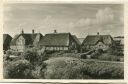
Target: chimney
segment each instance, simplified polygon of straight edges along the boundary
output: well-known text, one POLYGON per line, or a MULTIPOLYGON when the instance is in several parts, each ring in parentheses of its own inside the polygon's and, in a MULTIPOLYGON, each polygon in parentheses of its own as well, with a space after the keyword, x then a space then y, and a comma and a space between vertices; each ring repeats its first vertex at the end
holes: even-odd
POLYGON ((33 35, 35 33, 33 28, 32 33, 33 35))
POLYGON ((24 34, 24 32, 22 28, 21 34, 24 34))
POLYGON ((57 33, 57 30, 54 30, 54 33, 57 33))
POLYGON ((99 35, 99 32, 97 32, 97 35, 99 35))

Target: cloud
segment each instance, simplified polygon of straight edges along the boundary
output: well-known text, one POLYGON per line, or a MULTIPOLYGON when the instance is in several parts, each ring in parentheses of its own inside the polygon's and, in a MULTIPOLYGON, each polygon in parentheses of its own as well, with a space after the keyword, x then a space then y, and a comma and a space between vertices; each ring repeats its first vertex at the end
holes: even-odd
POLYGON ((110 9, 112 8, 107 7, 106 8, 97 10, 97 11, 94 15, 94 17, 81 18, 79 19, 75 22, 70 23, 70 25, 74 25, 70 27, 72 29, 76 31, 76 32, 79 31, 82 33, 84 31, 88 31, 88 33, 93 34, 97 33, 95 32, 100 32, 102 34, 114 34, 115 31, 115 33, 119 31, 116 30, 121 30, 122 32, 123 28, 122 30, 123 26, 123 17, 113 17, 115 16, 114 11, 115 10, 110 9))
POLYGON ((61 20, 63 19, 58 19, 52 16, 49 15, 47 16, 40 21, 41 22, 37 24, 40 26, 36 29, 41 30, 42 30, 46 32, 47 33, 51 32, 56 29, 58 32, 69 32, 69 26, 70 28, 74 27, 74 23, 70 23, 63 21, 61 20))
POLYGON ((114 14, 112 9, 108 7, 107 7, 103 9, 99 9, 96 13, 93 18, 81 18, 73 22, 74 21, 70 22, 61 22, 61 20, 53 17, 54 16, 47 16, 41 21, 42 25, 41 24, 40 31, 43 28, 44 29, 48 28, 50 30, 47 32, 54 30, 54 28, 58 30, 60 32, 66 32, 64 31, 68 32, 68 31, 72 32, 76 34, 80 34, 78 33, 81 32, 89 30, 91 32, 95 29, 96 29, 95 32, 104 32, 104 34, 110 34, 111 32, 111 30, 115 30, 115 27, 116 29, 119 23, 120 25, 123 18, 119 18, 121 17, 118 18, 121 19, 119 21, 115 21, 114 14), (114 22, 119 22, 117 23, 115 24, 114 22))
POLYGON ((97 13, 96 13, 94 18, 83 18, 78 20, 75 24, 77 26, 86 26, 84 27, 92 26, 100 26, 110 24, 112 24, 114 20, 114 15, 112 9, 107 7, 108 8, 98 10, 97 13))
POLYGON ((92 20, 90 18, 84 19, 85 18, 78 20, 77 24, 75 25, 86 26, 90 26, 92 23, 91 24, 92 20))
POLYGON ((96 14, 96 20, 98 25, 101 25, 108 24, 112 23, 114 19, 114 15, 112 10, 110 9, 112 8, 106 8, 102 10, 98 10, 98 12, 96 14))

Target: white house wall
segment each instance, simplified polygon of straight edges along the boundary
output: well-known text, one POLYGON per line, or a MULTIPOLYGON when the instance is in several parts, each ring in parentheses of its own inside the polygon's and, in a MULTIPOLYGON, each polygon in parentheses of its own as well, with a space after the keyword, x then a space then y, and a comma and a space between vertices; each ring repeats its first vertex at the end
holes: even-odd
POLYGON ((14 45, 10 46, 10 48, 16 51, 23 52, 25 49, 26 48, 25 43, 25 38, 24 40, 23 36, 20 36, 16 41, 16 45, 14 45))
POLYGON ((93 50, 101 49, 106 50, 110 47, 109 46, 104 44, 105 43, 99 42, 95 45, 86 45, 86 49, 88 50, 95 49, 93 50))
POLYGON ((64 50, 68 50, 68 47, 42 47, 43 49, 53 51, 59 51, 64 50))

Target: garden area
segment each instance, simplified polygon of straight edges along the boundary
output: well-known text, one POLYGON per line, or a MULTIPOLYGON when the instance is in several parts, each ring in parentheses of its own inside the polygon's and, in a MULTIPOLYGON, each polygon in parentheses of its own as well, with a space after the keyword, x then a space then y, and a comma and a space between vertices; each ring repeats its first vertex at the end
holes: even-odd
POLYGON ((10 53, 11 54, 10 50, 4 57, 4 64, 3 66, 4 70, 3 70, 5 80, 6 79, 123 79, 124 77, 124 63, 122 62, 118 62, 118 60, 112 59, 112 55, 108 56, 108 54, 104 53, 95 55, 96 57, 93 56, 91 59, 85 59, 81 58, 81 53, 76 53, 58 52, 50 52, 40 53, 35 49, 30 49, 32 50, 27 50, 27 51, 21 54, 22 53, 15 53, 18 54, 18 57, 14 58, 9 57, 10 53), (109 61, 111 62, 108 62, 109 61))

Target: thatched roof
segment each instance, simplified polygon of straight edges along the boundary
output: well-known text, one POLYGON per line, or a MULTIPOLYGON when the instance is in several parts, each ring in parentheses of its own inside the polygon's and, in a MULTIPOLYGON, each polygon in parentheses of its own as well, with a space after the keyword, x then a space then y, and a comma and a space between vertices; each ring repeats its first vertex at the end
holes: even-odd
POLYGON ((40 33, 37 33, 35 38, 34 39, 33 44, 36 45, 38 44, 43 37, 44 36, 40 33))
POLYGON ((39 44, 45 46, 69 46, 69 37, 72 35, 69 33, 53 33, 49 34, 46 34, 42 40, 41 40, 39 44))
POLYGON ((81 46, 81 43, 77 37, 75 36, 77 35, 72 35, 72 36, 79 46, 80 44, 81 46))
POLYGON ((113 37, 112 39, 111 35, 88 35, 84 40, 82 44, 83 45, 95 45, 98 41, 99 43, 99 41, 104 43, 105 45, 109 45, 113 43, 113 37))
POLYGON ((16 45, 16 43, 17 39, 21 36, 23 36, 23 37, 25 40, 25 45, 32 45, 34 41, 35 42, 38 41, 42 36, 43 38, 42 34, 38 33, 32 34, 23 33, 25 34, 19 34, 15 35, 11 42, 11 45, 16 45), (38 36, 40 36, 40 38, 35 38, 38 36))
POLYGON ((12 38, 9 34, 3 34, 3 44, 7 44, 11 42, 12 38))

